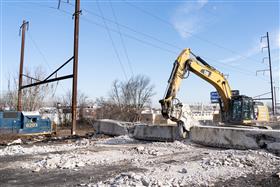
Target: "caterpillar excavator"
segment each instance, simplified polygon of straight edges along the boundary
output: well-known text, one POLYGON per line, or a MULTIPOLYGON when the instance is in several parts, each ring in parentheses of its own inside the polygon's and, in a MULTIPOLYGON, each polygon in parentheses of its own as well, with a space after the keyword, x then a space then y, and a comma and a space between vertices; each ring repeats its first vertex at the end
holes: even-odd
MULTIPOLYGON (((206 61, 192 53, 189 48, 183 50, 176 60, 173 67, 171 74, 168 81, 168 86, 163 99, 159 101, 161 105, 161 111, 164 118, 169 119, 175 122, 176 126, 173 124, 149 124, 141 123, 126 131, 133 133, 132 137, 136 139, 156 141, 171 141, 189 138, 196 143, 218 147, 237 148, 244 147, 241 141, 250 142, 255 142, 254 145, 258 144, 260 137, 268 138, 263 132, 258 134, 254 131, 247 132, 248 129, 244 129, 246 133, 241 132, 234 127, 259 128, 260 126, 267 127, 260 122, 266 124, 269 120, 268 110, 266 106, 259 102, 254 102, 253 98, 243 95, 233 94, 228 82, 224 75, 206 62, 206 61), (220 97, 220 123, 216 123, 218 127, 202 126, 194 117, 188 105, 184 105, 176 97, 183 79, 191 72, 193 73, 206 81, 215 87, 220 97), (234 143, 230 140, 234 140, 236 138, 241 140, 234 143)), ((121 125, 112 122, 112 131, 120 127, 121 125)), ((267 133, 274 134, 271 131, 267 133)))
POLYGON ((268 108, 260 102, 256 103, 252 98, 244 95, 232 95, 232 91, 227 80, 223 74, 219 71, 210 65, 204 60, 200 57, 193 54, 189 48, 183 50, 176 60, 173 67, 170 77, 168 81, 168 86, 165 94, 163 99, 159 101, 161 105, 162 110, 161 111, 164 118, 169 119, 177 123, 182 131, 189 131, 190 127, 196 125, 194 121, 191 121, 187 114, 184 110, 184 105, 176 97, 182 81, 185 77, 187 75, 191 72, 203 79, 215 87, 220 97, 220 117, 222 124, 227 125, 242 126, 255 125, 261 122, 269 122, 269 115, 268 108))

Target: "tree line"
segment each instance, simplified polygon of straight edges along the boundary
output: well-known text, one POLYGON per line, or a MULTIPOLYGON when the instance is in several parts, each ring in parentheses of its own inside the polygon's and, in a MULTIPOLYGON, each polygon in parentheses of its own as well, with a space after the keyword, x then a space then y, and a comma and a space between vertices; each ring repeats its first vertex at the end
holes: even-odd
MULTIPOLYGON (((90 105, 94 105, 96 108, 95 114, 96 119, 113 119, 132 122, 139 121, 141 117, 141 113, 145 107, 150 107, 151 105, 152 98, 155 94, 154 89, 154 85, 152 85, 150 80, 147 76, 141 75, 137 75, 123 81, 119 80, 114 80, 107 96, 98 98, 93 101, 84 93, 82 91, 78 91, 78 105, 80 117, 78 118, 83 119, 82 110, 90 105)), ((34 111, 46 106, 55 106, 59 103, 61 107, 70 108, 72 99, 72 92, 69 90, 63 95, 55 97, 55 91, 58 83, 51 83, 27 88, 22 90, 22 103, 23 111, 34 111)), ((9 76, 7 82, 8 80, 7 92, 3 94, 0 100, 0 110, 8 109, 11 110, 16 110, 17 106, 18 80, 18 76, 9 76)), ((38 67, 33 70, 25 69, 25 76, 23 80, 23 85, 34 83, 34 79, 38 80, 42 80, 45 78, 46 74, 42 68, 38 67), (26 77, 33 77, 33 80, 26 77)))

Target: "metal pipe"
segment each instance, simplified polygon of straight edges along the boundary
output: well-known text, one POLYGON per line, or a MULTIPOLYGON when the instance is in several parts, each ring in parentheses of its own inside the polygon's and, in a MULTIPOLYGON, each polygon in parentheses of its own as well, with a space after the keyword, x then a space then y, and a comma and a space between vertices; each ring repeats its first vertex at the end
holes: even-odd
POLYGON ((28 87, 37 86, 39 85, 48 83, 61 80, 68 79, 73 77, 72 73, 71 75, 68 75, 55 78, 41 81, 40 82, 36 82, 32 84, 22 86, 21 89, 28 88, 28 87))
POLYGON ((68 60, 62 65, 52 73, 46 78, 45 77, 45 81, 49 79, 49 78, 55 74, 63 67, 70 62, 73 58, 72 56, 69 60, 68 60))

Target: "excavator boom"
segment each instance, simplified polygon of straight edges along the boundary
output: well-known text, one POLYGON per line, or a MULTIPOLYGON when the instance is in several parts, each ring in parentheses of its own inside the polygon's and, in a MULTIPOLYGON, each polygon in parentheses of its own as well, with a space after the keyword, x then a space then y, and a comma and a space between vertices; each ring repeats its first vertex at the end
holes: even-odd
POLYGON ((176 107, 175 107, 176 97, 177 94, 182 81, 185 75, 189 71, 195 74, 203 79, 215 87, 221 98, 221 108, 225 113, 229 111, 231 95, 231 90, 227 80, 226 79, 223 74, 211 66, 201 58, 193 54, 189 48, 182 51, 174 63, 174 65, 170 77, 168 81, 168 85, 167 90, 163 99, 159 101, 162 107, 162 115, 166 118, 176 122, 180 121, 180 115, 173 115, 174 109, 178 107, 178 103, 176 107))

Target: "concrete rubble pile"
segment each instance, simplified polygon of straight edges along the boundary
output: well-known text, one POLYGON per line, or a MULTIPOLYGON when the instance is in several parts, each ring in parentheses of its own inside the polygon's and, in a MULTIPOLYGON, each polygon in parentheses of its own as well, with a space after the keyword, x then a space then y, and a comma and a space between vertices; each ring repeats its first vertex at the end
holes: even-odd
POLYGON ((30 147, 24 147, 21 145, 15 145, 7 146, 3 149, 0 149, 0 156, 13 155, 26 155, 37 154, 53 152, 62 151, 66 151, 76 149, 77 147, 81 148, 85 146, 88 146, 90 140, 84 139, 80 141, 78 141, 74 144, 53 145, 48 146, 42 145, 44 146, 38 146, 34 145, 30 147))
POLYGON ((136 140, 126 135, 99 139, 93 138, 74 140, 66 144, 22 146, 18 145, 8 146, 0 150, 0 157, 5 158, 15 156, 27 155, 30 159, 15 161, 8 163, 4 166, 14 170, 42 173, 43 172, 65 172, 66 176, 71 172, 75 172, 92 171, 88 168, 100 170, 102 177, 89 182, 89 178, 95 178, 95 176, 90 176, 72 185, 89 186, 192 186, 194 185, 211 186, 215 185, 217 181, 221 180, 225 181, 233 178, 246 177, 252 175, 262 175, 268 173, 271 175, 277 175, 280 171, 280 157, 268 152, 264 150, 243 150, 221 149, 211 149, 199 146, 188 140, 184 140, 171 142, 151 142, 136 140), (128 170, 122 170, 122 167, 128 167, 128 170), (111 171, 112 167, 116 170, 111 171), (111 168, 106 171, 105 168, 111 168))
POLYGON ((138 141, 132 138, 127 135, 120 135, 122 136, 112 137, 114 138, 109 138, 102 140, 97 141, 96 143, 99 144, 106 144, 111 145, 122 144, 137 143, 138 141))
POLYGON ((131 148, 124 153, 127 155, 133 155, 131 162, 134 166, 145 168, 145 171, 141 172, 125 172, 105 181, 101 181, 96 183, 83 183, 82 186, 171 186, 200 185, 209 186, 214 185, 217 178, 221 178, 225 180, 235 177, 245 177, 251 173, 258 174, 263 172, 268 168, 274 171, 280 171, 280 158, 268 152, 251 150, 247 151, 237 150, 208 150, 203 147, 200 156, 191 157, 183 156, 188 153, 195 152, 195 147, 188 141, 176 141, 173 143, 166 143, 156 142, 147 144, 142 144, 131 148), (167 159, 166 161, 161 161, 167 159))
POLYGON ((0 155, 20 155, 45 153, 49 153, 48 155, 34 161, 30 163, 20 163, 21 168, 30 169, 35 172, 38 172, 42 169, 75 169, 77 170, 85 166, 97 165, 110 164, 124 160, 130 158, 130 156, 124 156, 125 152, 117 150, 104 151, 100 154, 93 154, 87 149, 95 147, 98 149, 99 146, 109 144, 107 145, 112 145, 130 143, 135 140, 132 139, 127 136, 119 136, 121 137, 110 138, 103 140, 96 141, 94 146, 93 143, 90 139, 82 139, 75 142, 71 144, 66 145, 54 146, 43 146, 43 149, 37 150, 38 146, 33 146, 28 148, 24 148, 20 146, 10 146, 0 151, 0 155), (56 153, 60 151, 62 153, 56 153))

